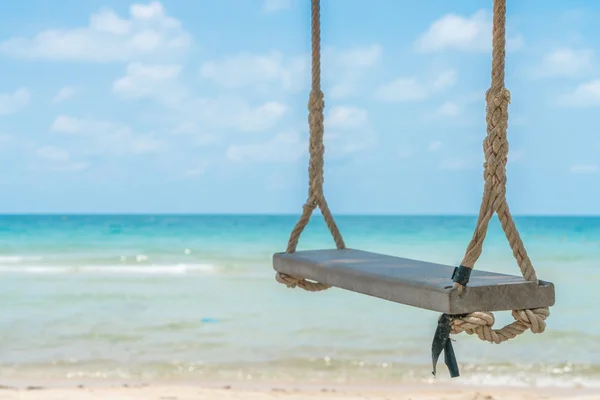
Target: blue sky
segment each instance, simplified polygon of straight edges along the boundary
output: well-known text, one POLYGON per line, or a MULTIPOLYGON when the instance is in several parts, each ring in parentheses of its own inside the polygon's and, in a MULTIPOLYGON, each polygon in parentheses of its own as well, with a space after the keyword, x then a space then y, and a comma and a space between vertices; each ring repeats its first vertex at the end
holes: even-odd
MULTIPOLYGON (((307 193, 307 101, 310 78, 308 66, 310 1, 293 0, 171 0, 148 2, 62 0, 60 9, 43 0, 2 3, 0 15, 0 212, 79 212, 299 213, 307 193)), ((476 214, 482 194, 482 141, 485 135, 484 94, 489 85, 491 2, 430 0, 426 2, 378 1, 322 0, 323 84, 326 100, 326 195, 334 213, 476 214)), ((512 92, 509 126, 508 198, 514 214, 600 214, 600 140, 597 117, 600 110, 599 3, 590 1, 562 1, 526 2, 508 0, 507 86, 512 92)))

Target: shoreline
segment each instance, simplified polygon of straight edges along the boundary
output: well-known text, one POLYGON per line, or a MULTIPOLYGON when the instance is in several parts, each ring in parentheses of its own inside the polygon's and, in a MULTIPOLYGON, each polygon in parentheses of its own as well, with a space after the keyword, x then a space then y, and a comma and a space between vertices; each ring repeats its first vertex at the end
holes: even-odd
POLYGON ((296 400, 309 399, 365 399, 380 400, 389 399, 434 400, 518 400, 557 399, 600 400, 600 388, 510 387, 440 382, 439 383, 384 385, 370 386, 366 385, 312 384, 267 383, 221 382, 217 381, 207 382, 148 383, 142 382, 46 381, 29 382, 23 381, 0 382, 0 400, 55 400, 85 400, 98 398, 132 400, 173 400, 202 399, 227 400, 251 398, 257 400, 269 400, 283 397, 296 400))
POLYGON ((545 399, 600 400, 600 389, 580 388, 514 388, 460 384, 402 384, 395 386, 373 387, 337 385, 319 385, 255 384, 236 383, 228 384, 223 382, 166 384, 128 383, 73 383, 69 385, 58 382, 39 382, 29 385, 22 383, 13 385, 0 384, 0 400, 85 400, 92 399, 153 400, 190 400, 194 399, 227 400, 241 399, 270 400, 283 397, 292 400, 344 399, 353 400, 363 399, 380 400, 389 399, 434 400, 530 400, 545 399))

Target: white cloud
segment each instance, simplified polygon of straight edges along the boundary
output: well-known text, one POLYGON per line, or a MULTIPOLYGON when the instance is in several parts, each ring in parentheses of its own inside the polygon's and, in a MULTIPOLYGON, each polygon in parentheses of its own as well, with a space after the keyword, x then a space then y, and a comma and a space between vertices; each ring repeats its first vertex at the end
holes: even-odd
POLYGON ((258 162, 269 163, 285 163, 298 161, 306 152, 306 143, 297 132, 287 132, 278 134, 265 142, 252 144, 240 145, 230 145, 225 154, 229 160, 239 163, 254 163, 258 162))
POLYGON ((328 67, 322 73, 326 80, 333 83, 328 92, 328 96, 333 99, 343 99, 356 96, 360 92, 359 88, 361 80, 366 72, 378 64, 381 60, 383 49, 381 45, 374 43, 367 46, 361 46, 342 50, 338 50, 331 48, 326 50, 323 55, 323 64, 328 67))
POLYGON ((64 115, 60 115, 56 117, 51 126, 51 130, 55 132, 66 133, 78 133, 82 128, 80 120, 76 118, 71 117, 64 115))
POLYGON ((576 107, 581 106, 600 106, 600 79, 589 81, 581 84, 572 91, 559 97, 558 102, 559 105, 576 107))
POLYGON ((586 165, 575 165, 571 166, 570 171, 571 173, 578 174, 593 174, 597 173, 599 169, 598 165, 592 164, 588 164, 586 165))
POLYGON ((204 129, 203 124, 199 124, 195 122, 183 122, 176 126, 171 131, 170 133, 187 135, 186 141, 193 146, 200 147, 204 147, 219 143, 223 137, 208 130, 204 129))
POLYGON ((287 106, 278 102, 267 102, 253 109, 247 110, 243 113, 239 114, 235 120, 235 122, 239 129, 243 131, 259 131, 272 126, 274 122, 280 119, 287 110, 287 106))
POLYGON ((581 49, 559 48, 545 55, 542 60, 540 65, 534 68, 533 75, 540 77, 572 77, 579 76, 593 69, 594 53, 593 49, 581 49))
POLYGON ((113 152, 118 154, 129 153, 137 154, 156 153, 159 151, 163 144, 163 142, 155 138, 153 134, 139 135, 135 134, 130 130, 125 130, 115 132, 114 139, 122 142, 119 147, 119 143, 115 143, 117 146, 113 152))
POLYGON ((241 132, 257 132, 264 131, 272 127, 284 116, 287 111, 287 106, 282 103, 274 101, 269 101, 254 107, 248 105, 246 101, 238 98, 220 98, 216 99, 198 99, 191 103, 192 107, 191 112, 195 112, 195 116, 199 122, 203 123, 207 129, 226 128, 234 129, 241 132))
POLYGON ((50 146, 46 146, 36 149, 36 155, 40 157, 48 160, 57 161, 67 161, 70 157, 68 152, 62 149, 56 147, 50 146))
POLYGON ((326 157, 331 160, 345 158, 367 150, 376 146, 378 142, 378 135, 374 132, 370 126, 364 126, 359 130, 339 132, 326 132, 324 136, 324 142, 326 149, 327 155, 326 157))
POLYGON ((307 61, 305 57, 297 57, 287 60, 279 51, 272 51, 266 54, 241 53, 221 59, 205 62, 200 69, 200 74, 202 78, 209 80, 218 85, 229 88, 242 88, 252 86, 259 86, 269 83, 279 85, 286 90, 296 90, 306 85, 307 79, 301 79, 307 70, 307 61))
POLYGON ((167 56, 177 54, 188 47, 191 41, 190 35, 184 31, 179 21, 167 15, 161 3, 156 0, 146 4, 132 4, 129 8, 129 18, 122 18, 113 11, 106 9, 93 14, 90 18, 88 26, 69 29, 52 29, 40 32, 32 38, 20 37, 11 38, 0 43, 0 52, 10 56, 29 59, 61 60, 99 62, 124 61, 148 57, 167 56))
POLYGON ((355 94, 356 90, 356 85, 349 81, 344 82, 333 85, 327 93, 327 95, 333 99, 343 99, 351 97, 355 94))
POLYGON ((69 152, 61 148, 53 146, 43 146, 36 148, 34 153, 37 159, 37 160, 31 167, 36 170, 57 171, 80 171, 88 168, 89 164, 90 163, 84 162, 73 161, 69 152))
POLYGON ((29 90, 26 88, 21 88, 12 93, 0 93, 0 115, 6 115, 16 113, 29 104, 31 96, 29 90))
POLYGON ((181 69, 179 65, 165 64, 152 64, 132 63, 127 66, 127 74, 113 82, 113 91, 126 100, 135 100, 145 98, 149 98, 169 108, 171 117, 178 120, 176 131, 182 133, 192 130, 204 135, 208 132, 211 136, 220 129, 233 129, 243 132, 251 132, 262 131, 272 127, 287 113, 287 105, 277 101, 268 101, 256 106, 251 106, 242 98, 238 96, 221 96, 216 98, 198 97, 192 93, 182 80, 180 76, 181 69), (186 124, 181 124, 182 119, 186 124))
POLYGON ((378 87, 374 93, 375 97, 381 101, 388 102, 413 102, 425 100, 433 93, 446 89, 454 85, 456 81, 456 75, 455 71, 449 70, 441 72, 431 85, 422 83, 416 79, 407 77, 399 78, 378 87))
POLYGON ((183 178, 195 178, 204 175, 209 165, 208 161, 204 160, 201 160, 198 162, 192 167, 185 170, 183 174, 183 178))
POLYGON ((76 94, 77 91, 78 90, 74 87, 67 86, 60 89, 54 97, 52 101, 53 104, 56 104, 61 103, 71 98, 76 94))
POLYGON ((127 67, 126 75, 114 81, 112 87, 113 91, 124 98, 129 99, 137 99, 145 97, 154 97, 164 103, 169 103, 177 106, 182 99, 183 91, 177 81, 180 75, 181 70, 181 66, 172 64, 154 64, 130 63, 127 67))
POLYGON ((201 147, 210 145, 218 143, 220 141, 220 137, 216 134, 208 132, 200 125, 194 122, 185 122, 180 124, 173 128, 171 132, 177 134, 183 134, 191 136, 190 143, 196 146, 201 147))
MULTIPOLYGON (((418 38, 415 44, 418 51, 427 53, 445 50, 453 50, 475 52, 487 52, 491 51, 492 35, 492 23, 490 13, 484 10, 479 10, 469 17, 453 14, 448 14, 433 22, 429 27, 427 31, 418 38)), ((507 49, 511 50, 515 50, 523 46, 523 38, 519 35, 507 36, 507 49)))
POLYGON ((359 46, 342 50, 338 50, 331 48, 326 50, 323 57, 325 61, 332 62, 334 63, 334 71, 338 68, 367 68, 375 66, 381 59, 383 51, 382 46, 376 43, 366 46, 359 46))
POLYGON ((459 115, 461 111, 460 106, 454 102, 448 102, 443 103, 436 112, 436 115, 444 117, 455 117, 459 115))
MULTIPOLYGON (((343 158, 357 153, 375 145, 377 141, 377 136, 370 127, 366 110, 355 107, 335 107, 327 114, 324 139, 328 159, 343 158), (343 134, 335 130, 343 130, 343 134)), ((309 137, 308 126, 302 136, 294 131, 283 132, 264 142, 230 146, 227 150, 227 158, 235 162, 271 162, 275 163, 296 162, 303 156, 308 155, 307 144, 309 137)))
POLYGON ((368 120, 368 112, 364 109, 356 107, 347 107, 339 106, 331 109, 331 111, 326 115, 325 121, 326 129, 349 129, 364 126, 368 120))
POLYGON ((269 13, 274 13, 285 10, 290 8, 292 3, 291 0, 264 0, 262 8, 264 12, 269 13))
POLYGON ((514 149, 509 152, 508 157, 507 155, 508 162, 513 163, 519 162, 523 160, 525 157, 525 152, 519 149, 514 149))
MULTIPOLYGON (((200 69, 201 77, 223 87, 235 89, 242 88, 252 88, 265 91, 273 88, 264 85, 274 85, 283 89, 293 91, 308 88, 310 84, 310 60, 307 54, 286 59, 281 52, 272 51, 265 54, 242 53, 204 63, 200 69)), ((377 43, 370 45, 344 49, 325 48, 322 55, 323 63, 327 67, 322 70, 323 81, 331 82, 331 86, 327 91, 327 96, 336 99, 346 98, 357 94, 359 83, 366 70, 376 65, 380 61, 383 48, 377 43)))
POLYGON ((367 110, 358 107, 348 106, 335 106, 327 114, 325 120, 325 131, 324 140, 327 151, 327 155, 328 159, 340 158, 349 156, 373 146, 377 143, 377 136, 370 125, 369 118, 367 110))
POLYGON ((375 95, 379 100, 389 102, 398 102, 417 101, 426 99, 428 95, 427 89, 419 82, 413 78, 399 78, 384 85, 382 85, 376 90, 375 95))
POLYGON ((378 142, 378 137, 374 131, 368 126, 366 126, 358 131, 350 132, 343 131, 343 133, 335 132, 326 132, 324 138, 324 143, 327 150, 327 158, 330 159, 344 158, 374 147, 378 142))
POLYGON ((434 141, 429 144, 428 149, 431 152, 435 152, 439 150, 442 146, 443 145, 441 141, 434 141))
POLYGON ((446 70, 441 73, 435 80, 432 85, 433 89, 437 90, 441 90, 452 87, 456 84, 457 74, 455 70, 446 70))
POLYGON ((131 128, 126 125, 114 122, 91 119, 86 119, 63 115, 59 115, 55 119, 51 126, 52 131, 59 133, 74 135, 74 139, 76 138, 81 140, 81 154, 110 154, 117 155, 138 154, 155 153, 162 147, 163 142, 155 138, 153 134, 136 134, 131 128))

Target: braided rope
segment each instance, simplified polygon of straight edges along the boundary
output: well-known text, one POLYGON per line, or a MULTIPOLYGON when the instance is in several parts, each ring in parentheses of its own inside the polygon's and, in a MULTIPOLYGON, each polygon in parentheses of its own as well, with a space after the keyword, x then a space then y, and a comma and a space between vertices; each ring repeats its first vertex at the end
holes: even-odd
MULTIPOLYGON (((309 114, 308 118, 310 134, 309 149, 310 154, 309 169, 309 190, 308 199, 303 208, 303 213, 291 233, 286 252, 291 253, 295 252, 300 237, 310 219, 315 208, 319 207, 329 230, 336 244, 337 249, 345 249, 345 243, 336 224, 323 193, 324 173, 324 145, 323 141, 324 133, 324 95, 321 89, 320 44, 320 0, 312 0, 311 28, 312 50, 312 86, 308 104, 309 114)), ((299 287, 305 290, 313 292, 328 289, 330 286, 281 273, 277 273, 275 280, 291 288, 299 287)))
MULTIPOLYGON (((504 87, 506 40, 505 36, 506 14, 506 0, 494 0, 492 84, 486 95, 486 111, 487 135, 483 143, 485 157, 484 170, 485 186, 476 229, 466 251, 461 265, 468 268, 473 268, 481 254, 489 222, 495 212, 498 216, 503 230, 524 278, 529 281, 538 283, 535 270, 522 242, 508 206, 506 198, 506 165, 509 146, 507 139, 508 115, 508 106, 510 102, 510 92, 504 87)), ((549 314, 549 309, 547 307, 528 310, 516 310, 511 313, 516 321, 500 329, 492 329, 495 319, 491 312, 475 312, 462 317, 454 317, 452 333, 476 334, 480 339, 494 343, 500 343, 511 339, 530 329, 534 333, 542 333, 546 325, 545 321, 549 314)), ((461 295, 464 288, 461 284, 454 283, 461 295)))

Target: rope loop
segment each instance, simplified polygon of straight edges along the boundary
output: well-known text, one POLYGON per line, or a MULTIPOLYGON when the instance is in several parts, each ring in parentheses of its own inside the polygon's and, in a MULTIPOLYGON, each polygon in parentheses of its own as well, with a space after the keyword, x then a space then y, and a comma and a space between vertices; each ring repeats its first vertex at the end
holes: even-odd
POLYGON ((276 273, 276 281, 287 286, 289 288, 294 288, 298 287, 310 292, 316 292, 325 290, 331 287, 331 286, 316 282, 309 281, 301 278, 293 277, 289 275, 281 273, 276 273))
MULTIPOLYGON (((501 225, 523 277, 529 281, 538 283, 537 276, 510 212, 506 198, 506 166, 508 158, 509 144, 507 139, 508 121, 508 109, 511 99, 510 92, 504 87, 506 42, 505 36, 506 14, 506 0, 494 0, 494 7, 492 41, 492 83, 486 94, 486 112, 487 134, 483 142, 483 149, 485 157, 484 168, 484 190, 477 224, 461 265, 473 269, 481 254, 490 219, 495 213, 500 221, 501 225)), ((536 334, 545 330, 545 321, 549 314, 549 308, 538 308, 530 310, 516 310, 512 312, 515 322, 495 331, 492 327, 495 321, 492 312, 477 312, 462 316, 454 316, 452 333, 476 334, 480 339, 494 343, 500 343, 513 338, 529 329, 536 334)), ((454 283, 460 296, 465 287, 459 283, 454 283)))
POLYGON ((526 310, 516 310, 512 311, 512 316, 516 321, 500 329, 493 329, 495 318, 493 313, 489 312, 475 312, 459 317, 453 317, 451 334, 456 334, 464 332, 470 335, 476 334, 479 339, 492 343, 498 344, 512 339, 530 329, 535 334, 542 334, 547 326, 545 320, 549 317, 550 312, 548 307, 526 310))
MULTIPOLYGON (((345 243, 329 208, 323 192, 324 176, 324 110, 325 104, 324 95, 321 89, 320 74, 320 0, 312 0, 311 15, 311 40, 312 44, 311 63, 312 87, 308 101, 308 117, 310 137, 309 142, 309 152, 310 156, 309 167, 309 187, 308 200, 303 206, 303 213, 291 232, 286 252, 291 253, 295 252, 300 237, 308 223, 315 209, 319 207, 330 232, 338 249, 345 249, 345 243)), ((331 286, 320 283, 308 281, 304 279, 279 273, 275 276, 277 281, 291 288, 299 287, 305 290, 313 292, 324 290, 331 286)))

